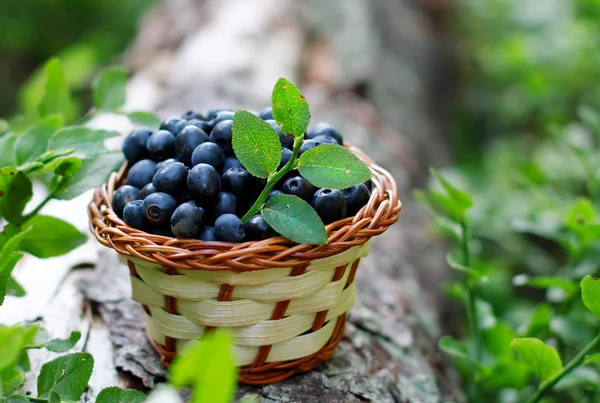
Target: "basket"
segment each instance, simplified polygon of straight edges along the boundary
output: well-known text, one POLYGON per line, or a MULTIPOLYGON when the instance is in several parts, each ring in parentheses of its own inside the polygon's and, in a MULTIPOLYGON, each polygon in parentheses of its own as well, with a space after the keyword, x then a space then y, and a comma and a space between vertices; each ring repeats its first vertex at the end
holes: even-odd
POLYGON ((396 184, 390 174, 378 166, 365 154, 349 144, 344 144, 368 164, 373 174, 373 188, 370 200, 356 215, 327 225, 329 243, 325 245, 294 244, 283 237, 244 243, 210 242, 153 235, 127 226, 112 210, 111 202, 114 191, 126 178, 127 164, 110 176, 108 183, 97 189, 89 206, 90 228, 100 243, 117 251, 121 260, 129 266, 132 288, 132 298, 142 304, 145 312, 148 338, 159 354, 163 365, 168 365, 184 346, 219 326, 231 328, 235 341, 236 362, 240 365, 240 383, 262 385, 280 381, 296 373, 308 371, 331 357, 343 335, 347 313, 353 305, 356 291, 354 280, 359 261, 368 254, 370 238, 380 234, 397 221, 401 209, 396 184))

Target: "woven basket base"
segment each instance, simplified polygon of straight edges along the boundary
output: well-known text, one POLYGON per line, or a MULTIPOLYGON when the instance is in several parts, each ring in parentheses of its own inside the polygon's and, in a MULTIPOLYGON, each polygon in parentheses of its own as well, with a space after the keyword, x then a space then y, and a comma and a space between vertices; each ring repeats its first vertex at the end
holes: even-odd
MULTIPOLYGON (((282 362, 274 362, 264 365, 255 367, 251 366, 245 366, 240 368, 240 373, 238 377, 239 382, 243 384, 259 386, 266 385, 282 381, 296 374, 308 372, 320 364, 329 360, 335 352, 345 333, 345 314, 337 319, 336 326, 334 331, 329 341, 316 353, 298 360, 282 362)), ((173 352, 167 351, 163 345, 159 344, 147 333, 147 338, 160 357, 163 366, 169 367, 176 356, 173 352)))

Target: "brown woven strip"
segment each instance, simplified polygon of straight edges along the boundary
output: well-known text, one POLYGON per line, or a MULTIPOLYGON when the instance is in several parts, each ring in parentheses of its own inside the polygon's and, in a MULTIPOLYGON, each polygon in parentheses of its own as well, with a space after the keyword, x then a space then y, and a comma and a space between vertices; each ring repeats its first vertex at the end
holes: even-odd
POLYGON ((353 264, 351 268, 350 274, 349 274, 346 286, 345 288, 346 288, 352 284, 354 282, 356 271, 360 262, 360 261, 358 258, 353 264))

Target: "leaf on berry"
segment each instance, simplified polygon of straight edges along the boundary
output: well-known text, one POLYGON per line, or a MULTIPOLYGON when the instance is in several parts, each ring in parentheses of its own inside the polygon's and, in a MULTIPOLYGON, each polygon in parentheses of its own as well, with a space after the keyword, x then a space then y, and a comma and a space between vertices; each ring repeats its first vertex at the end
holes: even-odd
POLYGON ((276 171, 279 165, 281 159, 282 149, 278 135, 270 125, 252 113, 238 109, 234 116, 232 131, 233 136, 232 141, 233 148, 236 156, 244 166, 249 173, 257 177, 265 178, 276 171))
POLYGON ((317 244, 324 244, 328 243, 327 232, 321 219, 313 208, 303 200, 295 196, 289 195, 278 195, 268 200, 261 211, 261 213, 266 222, 278 233, 294 242, 300 243, 317 244))
POLYGON ((310 112, 308 103, 297 87, 284 78, 280 78, 276 83, 272 95, 272 105, 274 118, 284 133, 293 135, 296 137, 303 135, 307 130, 310 119, 310 112))
POLYGON ((525 364, 540 378, 541 382, 547 381, 562 370, 562 361, 557 351, 552 347, 545 344, 540 340, 536 338, 515 338, 511 343, 511 347, 518 353, 525 364))
POLYGON ((298 168, 301 175, 314 185, 318 187, 327 188, 343 189, 363 183, 371 178, 372 174, 367 165, 349 150, 341 146, 332 144, 323 144, 307 151, 301 155, 298 161, 298 168))
POLYGON ((30 180, 23 172, 11 167, 5 167, 0 169, 0 215, 10 222, 17 224, 21 224, 23 220, 23 211, 26 205, 31 199, 33 194, 32 189, 32 184, 30 180))
POLYGON ((46 152, 49 140, 54 133, 63 127, 63 118, 59 115, 53 115, 45 118, 28 128, 26 132, 19 136, 15 143, 16 156, 17 164, 20 165, 26 162, 34 161, 39 157, 46 152))
POLYGON ((582 298, 584 303, 587 308, 597 316, 600 317, 600 279, 592 277, 588 275, 582 280, 581 285, 582 298))
POLYGON ((115 111, 122 107, 125 103, 126 94, 127 72, 125 68, 118 66, 103 69, 93 83, 93 92, 94 104, 99 110, 108 111, 115 111))
POLYGON ((48 258, 63 255, 85 243, 88 238, 71 224, 55 217, 41 215, 37 215, 27 222, 31 227, 31 231, 21 239, 21 246, 23 250, 39 258, 48 258))
POLYGON ((118 169, 123 162, 124 158, 122 152, 109 152, 82 159, 82 163, 81 167, 69 180, 65 186, 55 197, 62 200, 69 200, 79 195, 89 189, 99 186, 104 183, 112 172, 118 169))
POLYGON ((68 118, 72 103, 69 89, 63 68, 59 60, 54 58, 47 63, 44 68, 45 79, 44 94, 38 108, 41 117, 57 114, 64 118, 68 118))
POLYGON ((109 387, 102 390, 98 395, 96 399, 96 403, 112 403, 116 402, 123 403, 141 403, 145 401, 147 396, 143 393, 139 391, 131 389, 123 389, 116 387, 109 387))
POLYGON ((151 129, 155 129, 159 127, 161 123, 161 119, 152 113, 143 111, 134 111, 136 112, 131 112, 127 114, 127 116, 133 125, 141 127, 146 127, 151 129))
POLYGON ((37 391, 39 396, 43 398, 48 398, 54 392, 58 393, 62 400, 78 400, 86 388, 92 373, 94 362, 93 357, 87 353, 75 353, 62 356, 44 364, 41 369, 37 382, 37 391))
POLYGON ((81 126, 73 126, 59 130, 52 135, 48 145, 48 149, 56 151, 64 151, 72 149, 76 150, 77 155, 92 156, 106 151, 103 140, 120 135, 117 131, 96 130, 81 126))

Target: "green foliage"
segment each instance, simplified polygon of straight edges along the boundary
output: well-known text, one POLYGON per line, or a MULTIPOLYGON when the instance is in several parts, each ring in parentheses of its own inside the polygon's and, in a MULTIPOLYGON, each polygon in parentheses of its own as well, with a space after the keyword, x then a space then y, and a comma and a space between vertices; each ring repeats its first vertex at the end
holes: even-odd
POLYGON ((581 285, 582 293, 582 298, 585 306, 600 319, 600 279, 592 277, 588 275, 583 280, 581 285))
POLYGON ((21 240, 21 249, 37 257, 46 258, 63 255, 76 248, 84 244, 87 238, 84 234, 80 233, 74 226, 64 221, 50 216, 36 215, 28 221, 28 225, 31 225, 31 229, 21 240))
POLYGON ((64 400, 77 400, 83 393, 87 387, 88 382, 91 376, 94 364, 93 357, 87 353, 74 353, 59 357, 43 365, 37 380, 37 392, 40 397, 49 397, 54 391, 64 400))
POLYGON ((246 111, 239 110, 235 113, 233 131, 234 135, 232 144, 237 157, 247 170, 251 174, 256 177, 265 178, 274 173, 278 167, 281 159, 282 149, 278 135, 270 125, 254 114, 246 111))
POLYGON ((58 59, 52 59, 44 66, 45 82, 43 96, 38 107, 39 117, 45 117, 55 115, 61 116, 66 120, 70 120, 70 115, 71 99, 70 92, 62 66, 58 59))
POLYGON ((295 196, 289 195, 278 195, 267 201, 261 213, 266 222, 277 232, 285 235, 289 239, 298 243, 327 244, 327 235, 322 220, 307 202, 295 196))
POLYGON ((131 112, 126 115, 130 120, 133 125, 142 127, 151 128, 155 128, 160 126, 161 120, 155 115, 149 112, 139 111, 134 111, 136 112, 131 112))
POLYGON ((562 362, 556 349, 543 343, 541 340, 534 338, 515 338, 510 345, 521 357, 525 363, 540 379, 543 382, 547 381, 560 372, 562 368, 562 362))
POLYGON ((349 150, 341 146, 332 144, 323 144, 318 147, 309 150, 302 154, 298 161, 298 168, 301 175, 314 185, 318 187, 333 188, 342 189, 363 183, 371 178, 371 172, 364 162, 349 150))
POLYGON ((96 399, 96 403, 143 403, 146 399, 146 395, 140 391, 128 389, 124 390, 117 387, 110 387, 101 391, 98 395, 96 399))
POLYGON ((117 111, 124 106, 126 94, 127 72, 123 67, 111 67, 103 70, 95 79, 93 85, 94 106, 100 110, 109 111, 117 111))
POLYGON ((272 95, 272 101, 273 115, 284 134, 292 135, 296 138, 304 135, 308 127, 310 116, 309 105, 299 90, 290 82, 284 78, 280 78, 276 83, 272 95))

